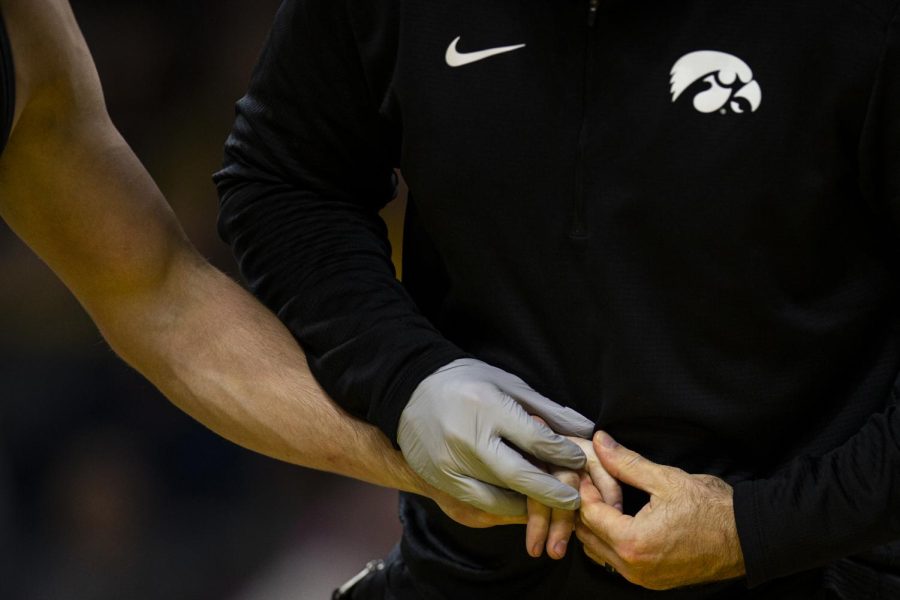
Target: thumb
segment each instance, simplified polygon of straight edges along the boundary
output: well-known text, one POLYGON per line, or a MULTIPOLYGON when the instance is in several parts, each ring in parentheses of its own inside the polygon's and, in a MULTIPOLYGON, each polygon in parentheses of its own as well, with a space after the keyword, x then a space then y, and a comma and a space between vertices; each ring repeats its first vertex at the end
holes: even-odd
POLYGON ((660 495, 668 484, 666 473, 667 467, 654 463, 635 452, 620 445, 608 434, 602 431, 598 431, 593 438, 593 445, 596 453, 601 463, 608 473, 618 480, 654 495, 660 495))

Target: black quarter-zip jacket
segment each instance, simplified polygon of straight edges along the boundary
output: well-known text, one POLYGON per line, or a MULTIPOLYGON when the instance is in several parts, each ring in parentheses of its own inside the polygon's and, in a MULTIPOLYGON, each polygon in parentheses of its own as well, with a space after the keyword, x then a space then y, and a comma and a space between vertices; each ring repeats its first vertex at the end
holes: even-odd
MULTIPOLYGON (((655 461, 721 477, 735 487, 735 513, 748 580, 663 593, 677 598, 738 597, 806 597, 841 580, 841 564, 855 570, 854 591, 888 585, 876 575, 891 563, 890 541, 900 538, 900 420, 894 392, 900 364, 898 229, 900 222, 900 31, 896 0, 665 0, 288 0, 283 4, 227 144, 225 168, 215 177, 221 194, 220 227, 253 291, 279 315, 304 347, 314 374, 337 402, 394 438, 400 413, 417 383, 452 359, 470 354, 518 375, 547 396, 588 416, 623 443, 655 461), (404 246, 404 283, 396 281, 379 209, 395 195, 395 168, 400 166, 411 191, 404 246)), ((450 521, 428 499, 402 495, 403 557, 419 598, 640 598, 649 593, 593 566, 574 543, 564 561, 528 558, 521 527, 469 530, 450 521)), ((625 510, 636 510, 643 499, 630 493, 625 510)))

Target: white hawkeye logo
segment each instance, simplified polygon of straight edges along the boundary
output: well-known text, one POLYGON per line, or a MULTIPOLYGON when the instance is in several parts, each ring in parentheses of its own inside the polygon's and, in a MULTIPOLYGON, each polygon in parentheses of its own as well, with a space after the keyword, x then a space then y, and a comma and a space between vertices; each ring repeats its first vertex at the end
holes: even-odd
POLYGON ((693 105, 700 113, 737 113, 754 112, 760 107, 762 93, 759 84, 754 80, 751 68, 742 60, 732 55, 717 51, 705 50, 690 53, 679 59, 671 69, 671 87, 672 101, 676 102, 681 95, 700 81, 709 86, 697 92, 693 99, 693 105))
POLYGON ((526 44, 522 44, 493 48, 474 52, 462 53, 457 50, 457 45, 462 37, 457 37, 451 43, 446 52, 445 59, 447 64, 451 67, 458 67, 466 65, 491 57, 523 48, 526 44))

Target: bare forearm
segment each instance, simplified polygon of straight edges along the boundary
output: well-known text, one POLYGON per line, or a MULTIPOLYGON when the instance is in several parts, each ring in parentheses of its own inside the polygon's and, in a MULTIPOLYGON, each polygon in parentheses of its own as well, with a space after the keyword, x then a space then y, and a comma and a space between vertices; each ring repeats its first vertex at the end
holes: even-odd
POLYGON ((201 260, 184 257, 174 265, 163 286, 144 295, 110 305, 86 303, 101 330, 120 355, 152 381, 180 408, 223 436, 247 448, 294 464, 344 475, 383 486, 419 492, 424 486, 378 430, 347 415, 324 394, 309 372, 302 351, 278 320, 240 287, 201 260))
POLYGON ((418 492, 419 483, 400 456, 376 430, 341 412, 316 384, 295 341, 273 315, 238 286, 199 257, 185 237, 158 188, 102 110, 82 111, 50 93, 29 102, 0 161, 0 215, 55 271, 88 310, 113 347, 182 409, 225 437, 254 450, 297 464, 341 474, 386 486, 418 492))
POLYGON ((116 351, 156 385, 178 406, 224 437, 248 448, 293 463, 429 496, 458 521, 478 527, 515 522, 483 514, 426 485, 374 427, 361 423, 339 409, 316 384, 297 344, 278 320, 243 290, 200 258, 187 240, 159 190, 108 117, 96 71, 67 0, 0 1, 13 45, 17 91, 13 131, 0 161, 0 216, 47 262, 84 305, 116 351))

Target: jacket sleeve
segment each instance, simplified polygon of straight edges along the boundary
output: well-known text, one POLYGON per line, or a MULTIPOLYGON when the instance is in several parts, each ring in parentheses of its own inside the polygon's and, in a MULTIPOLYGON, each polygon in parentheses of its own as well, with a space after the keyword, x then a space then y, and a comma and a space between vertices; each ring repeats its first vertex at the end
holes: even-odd
MULTIPOLYGON (((896 396, 892 396, 884 413, 873 415, 859 432, 841 446, 822 456, 797 458, 770 479, 742 483, 735 487, 734 509, 747 569, 748 583, 753 586, 778 577, 824 565, 831 561, 900 539, 900 409, 896 405, 896 396)), ((859 150, 861 186, 864 197, 881 217, 878 221, 894 224, 889 236, 896 237, 900 223, 900 23, 896 14, 887 27, 886 42, 864 126, 859 150)))
POLYGON ((394 63, 397 25, 391 2, 363 2, 347 0, 286 0, 282 5, 245 97, 237 103, 235 124, 226 144, 224 168, 214 177, 220 196, 219 234, 231 246, 249 287, 288 327, 305 350, 312 372, 332 398, 349 412, 378 426, 396 444, 397 421, 413 390, 429 373, 466 354, 442 337, 420 313, 394 274, 385 225, 377 213, 395 194, 396 181, 393 169, 399 153, 399 126, 389 117, 390 81, 394 63))

